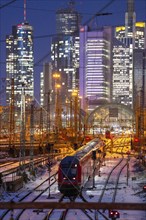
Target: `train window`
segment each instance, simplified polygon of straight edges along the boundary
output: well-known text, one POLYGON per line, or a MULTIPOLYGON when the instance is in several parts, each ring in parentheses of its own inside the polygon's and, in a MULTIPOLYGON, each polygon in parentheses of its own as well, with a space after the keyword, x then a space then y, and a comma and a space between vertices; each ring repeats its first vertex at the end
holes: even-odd
POLYGON ((77 167, 73 166, 75 167, 69 167, 71 168, 64 166, 62 168, 63 173, 62 171, 63 177, 70 179, 74 179, 72 178, 76 177, 77 173, 77 167))
POLYGON ((77 169, 75 168, 71 168, 71 172, 72 176, 74 176, 75 178, 77 171, 77 169))

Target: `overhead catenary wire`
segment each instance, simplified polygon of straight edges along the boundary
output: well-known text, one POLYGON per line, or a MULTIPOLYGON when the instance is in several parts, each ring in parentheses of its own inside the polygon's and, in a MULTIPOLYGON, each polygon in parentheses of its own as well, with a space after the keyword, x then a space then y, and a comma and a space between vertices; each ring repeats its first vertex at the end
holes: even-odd
MULTIPOLYGON (((111 14, 112 13, 102 13, 105 9, 111 5, 115 0, 110 0, 106 5, 97 12, 88 20, 83 24, 85 25, 87 24, 98 15, 99 16, 111 14)), ((50 50, 47 54, 37 61, 34 65, 36 68, 36 66, 40 66, 39 64, 43 62, 51 53, 50 50)), ((47 38, 55 36, 58 36, 58 34, 50 34, 48 35, 42 35, 33 37, 33 39, 38 39, 47 38)), ((9 2, 8 3, 1 6, 0 9, 10 5, 13 3, 17 1, 18 0, 14 0, 9 2)), ((80 67, 83 68, 85 67, 80 67)))
POLYGON ((12 0, 2 5, 0 5, 0 9, 2 9, 8 6, 17 1, 18 0, 12 0))

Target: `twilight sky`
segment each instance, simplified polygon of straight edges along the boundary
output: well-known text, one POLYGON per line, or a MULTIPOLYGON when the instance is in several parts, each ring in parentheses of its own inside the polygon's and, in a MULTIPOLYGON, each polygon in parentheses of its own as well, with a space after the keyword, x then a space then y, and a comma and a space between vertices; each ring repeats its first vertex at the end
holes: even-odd
MULTIPOLYGON (((55 16, 56 10, 62 8, 66 8, 69 0, 26 0, 26 18, 29 23, 34 29, 34 57, 35 69, 34 73, 35 77, 35 96, 38 100, 39 96, 39 90, 37 89, 39 85, 39 75, 42 70, 43 61, 49 61, 49 55, 47 56, 50 52, 50 45, 51 35, 55 33, 55 27, 56 23, 55 16), (44 60, 41 62, 37 61, 44 60), (44 59, 42 58, 47 57, 44 59)), ((75 8, 82 16, 82 25, 89 20, 94 14, 99 12, 99 11, 112 13, 112 15, 104 16, 98 16, 96 20, 97 25, 101 26, 106 25, 116 26, 120 25, 124 25, 125 17, 125 13, 127 6, 127 0, 75 0, 75 8)), ((5 70, 5 38, 7 34, 11 34, 12 30, 12 26, 23 22, 24 13, 23 10, 24 0, 0 0, 0 77, 6 77, 5 70)), ((136 21, 146 21, 146 0, 135 0, 136 21)))

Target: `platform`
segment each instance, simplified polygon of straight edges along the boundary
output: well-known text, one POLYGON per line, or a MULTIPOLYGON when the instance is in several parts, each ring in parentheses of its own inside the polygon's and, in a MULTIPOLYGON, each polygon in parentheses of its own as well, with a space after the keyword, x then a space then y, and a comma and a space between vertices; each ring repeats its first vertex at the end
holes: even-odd
POLYGON ((15 192, 21 188, 23 187, 23 177, 21 176, 17 176, 13 177, 7 177, 4 182, 6 185, 6 187, 7 191, 11 192, 15 192))

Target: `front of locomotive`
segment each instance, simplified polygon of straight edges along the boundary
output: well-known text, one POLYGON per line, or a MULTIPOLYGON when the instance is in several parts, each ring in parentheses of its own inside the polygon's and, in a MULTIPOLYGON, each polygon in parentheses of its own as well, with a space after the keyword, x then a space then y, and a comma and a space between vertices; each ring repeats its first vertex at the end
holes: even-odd
POLYGON ((70 196, 78 194, 80 190, 81 184, 81 167, 78 158, 74 156, 67 156, 60 162, 58 176, 58 188, 61 193, 65 195, 70 196))

